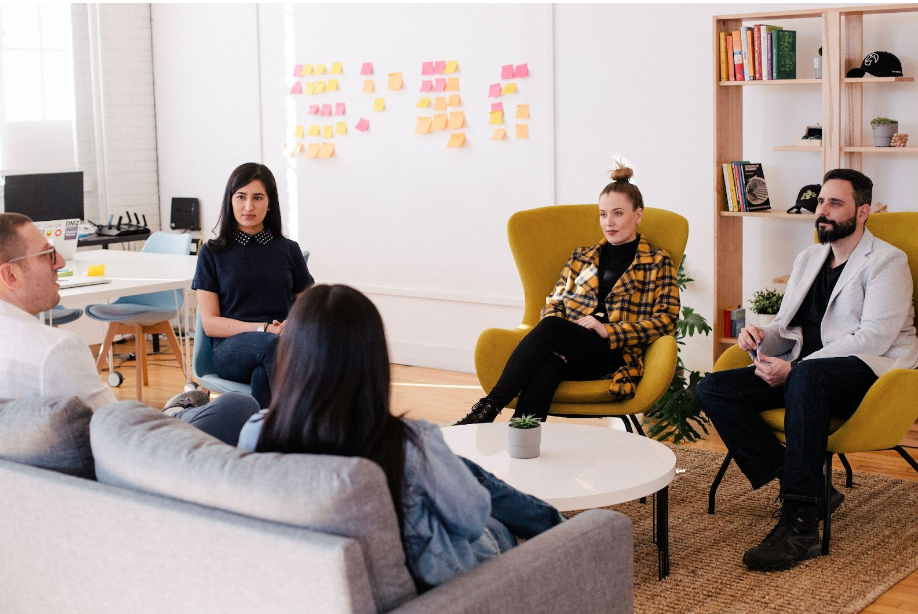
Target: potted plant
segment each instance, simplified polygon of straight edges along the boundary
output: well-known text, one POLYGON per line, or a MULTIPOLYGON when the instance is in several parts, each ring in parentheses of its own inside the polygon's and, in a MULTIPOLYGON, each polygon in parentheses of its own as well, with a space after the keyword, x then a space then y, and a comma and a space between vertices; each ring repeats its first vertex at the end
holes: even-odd
POLYGON ((784 295, 776 290, 767 288, 764 290, 759 290, 754 292, 749 302, 751 310, 758 315, 758 326, 764 326, 771 323, 778 312, 780 308, 784 295))
POLYGON ((874 146, 881 147, 890 147, 892 136, 898 132, 898 120, 882 117, 876 117, 870 121, 873 132, 874 146))
POLYGON ((527 414, 517 418, 513 418, 509 421, 508 436, 508 455, 513 458, 526 459, 538 457, 540 453, 541 431, 540 420, 532 415, 527 414))

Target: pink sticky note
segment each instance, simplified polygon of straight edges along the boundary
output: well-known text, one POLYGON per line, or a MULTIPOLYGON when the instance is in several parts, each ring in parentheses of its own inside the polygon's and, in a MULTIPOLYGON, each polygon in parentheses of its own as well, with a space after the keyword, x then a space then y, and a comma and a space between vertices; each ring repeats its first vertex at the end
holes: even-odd
POLYGON ((447 83, 447 79, 436 79, 436 82, 434 88, 435 91, 440 92, 445 91, 447 83))
POLYGON ((367 119, 361 118, 358 122, 355 127, 356 130, 363 132, 367 131, 369 127, 369 123, 367 119))
POLYGON ((489 92, 489 97, 499 97, 501 94, 501 85, 502 84, 499 83, 490 85, 489 92))
POLYGON ((361 67, 360 75, 373 75, 373 64, 370 62, 364 62, 361 67))
POLYGON ((297 65, 296 64, 293 73, 293 77, 297 77, 301 76, 302 67, 301 63, 297 65))
POLYGON ((434 73, 437 74, 443 74, 445 70, 446 65, 446 61, 437 61, 434 65, 434 73))
POLYGON ((423 62, 422 67, 422 75, 427 76, 434 74, 434 62, 423 62))
POLYGON ((528 77, 529 72, 528 71, 528 64, 524 63, 516 66, 514 71, 513 78, 517 78, 528 77))
POLYGON ((503 104, 502 102, 498 102, 496 103, 492 103, 491 107, 491 111, 493 112, 495 111, 499 111, 503 112, 504 110, 503 104))
POLYGON ((310 106, 307 112, 308 115, 314 114, 318 114, 320 112, 320 108, 318 104, 316 104, 310 106))
POLYGON ((330 104, 323 104, 321 110, 321 116, 330 116, 332 113, 332 108, 330 104))
POLYGON ((511 64, 502 66, 501 79, 510 79, 514 78, 514 66, 511 64))
MULTIPOLYGON (((421 85, 420 92, 428 92, 433 90, 433 80, 423 80, 421 85)), ((445 86, 445 79, 444 84, 445 86)))
POLYGON ((301 82, 297 81, 293 85, 290 90, 291 95, 292 94, 301 94, 303 90, 302 91, 302 86, 301 82))
POLYGON ((341 102, 337 102, 335 106, 335 115, 344 115, 345 113, 345 103, 341 102))

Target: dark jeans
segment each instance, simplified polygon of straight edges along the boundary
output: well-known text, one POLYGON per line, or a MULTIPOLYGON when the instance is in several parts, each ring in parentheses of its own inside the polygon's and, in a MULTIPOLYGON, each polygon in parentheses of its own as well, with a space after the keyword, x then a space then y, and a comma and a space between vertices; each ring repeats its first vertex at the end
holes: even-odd
POLYGON ((488 394, 488 398, 503 408, 519 395, 514 417, 529 413, 543 420, 547 417, 555 391, 563 380, 583 381, 600 379, 624 365, 621 349, 609 349, 608 341, 593 331, 559 317, 546 317, 539 322, 520 342, 510 357, 496 385, 488 394))
POLYGON ((236 446, 239 438, 240 431, 249 418, 260 410, 259 403, 252 397, 242 393, 235 392, 224 394, 203 406, 186 408, 173 416, 232 446, 236 446))
POLYGON ((817 504, 823 497, 823 470, 829 432, 830 416, 850 417, 877 378, 871 369, 857 357, 804 360, 793 367, 784 385, 773 388, 756 375, 753 367, 710 373, 703 378, 696 389, 697 397, 738 465, 756 490, 780 475, 780 495, 783 500, 817 504), (762 410, 785 407, 785 447, 758 414, 762 410))
POLYGON ((279 336, 271 333, 263 332, 244 332, 220 340, 213 349, 213 360, 218 376, 224 379, 244 383, 251 382, 252 394, 262 408, 270 407, 271 395, 270 384, 274 359, 279 336))

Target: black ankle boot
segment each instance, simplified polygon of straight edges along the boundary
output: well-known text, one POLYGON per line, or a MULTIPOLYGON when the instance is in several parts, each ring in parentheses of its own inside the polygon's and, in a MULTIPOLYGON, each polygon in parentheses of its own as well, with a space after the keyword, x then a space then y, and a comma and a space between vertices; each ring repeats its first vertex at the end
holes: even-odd
POLYGON ((817 505, 792 502, 785 502, 778 523, 760 544, 747 551, 743 558, 743 562, 750 570, 761 571, 780 571, 790 569, 800 562, 820 555, 821 548, 818 530, 819 518, 817 505))
POLYGON ((455 423, 455 425, 461 425, 487 423, 493 422, 499 414, 502 408, 486 397, 481 399, 473 406, 468 414, 462 419, 455 423))

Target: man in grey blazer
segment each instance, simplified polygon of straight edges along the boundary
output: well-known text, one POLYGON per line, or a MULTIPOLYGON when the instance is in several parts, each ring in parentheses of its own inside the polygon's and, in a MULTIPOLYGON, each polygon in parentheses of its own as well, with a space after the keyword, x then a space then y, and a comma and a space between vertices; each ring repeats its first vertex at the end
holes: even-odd
MULTIPOLYGON (((865 227, 872 199, 872 181, 857 170, 835 169, 825 174, 816 212, 817 243, 797 256, 781 307, 773 323, 764 327, 746 326, 739 335, 737 345, 754 356, 753 366, 708 374, 698 386, 697 397, 753 488, 759 488, 778 476, 783 507, 779 523, 760 544, 745 553, 743 561, 751 570, 781 571, 820 554, 818 526, 823 498, 823 465, 826 453, 830 416, 850 417, 877 378, 890 369, 918 367, 918 339, 915 334, 912 280, 905 253, 872 235, 865 227), (758 412, 785 406, 785 447, 761 418, 758 412)), ((829 504, 834 512, 844 497, 833 489, 829 504)))

